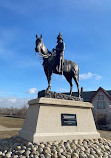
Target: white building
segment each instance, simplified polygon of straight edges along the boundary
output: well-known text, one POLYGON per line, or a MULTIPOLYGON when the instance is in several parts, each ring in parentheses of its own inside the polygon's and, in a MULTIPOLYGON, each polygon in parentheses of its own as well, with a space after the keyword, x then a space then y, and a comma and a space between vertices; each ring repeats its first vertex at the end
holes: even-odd
POLYGON ((111 95, 110 97, 111 91, 107 91, 100 87, 99 88, 94 94, 91 98, 90 101, 93 105, 94 107, 93 111, 95 122, 98 124, 104 125, 105 124, 111 124, 111 95))
MULTIPOLYGON (((97 91, 83 91, 83 87, 82 89, 81 96, 82 97, 84 101, 89 102, 91 102, 92 103, 94 107, 93 109, 93 113, 96 125, 108 125, 106 126, 111 127, 111 90, 105 90, 101 87, 99 87, 97 91)), ((76 96, 77 96, 77 92, 73 92, 73 95, 76 96)))

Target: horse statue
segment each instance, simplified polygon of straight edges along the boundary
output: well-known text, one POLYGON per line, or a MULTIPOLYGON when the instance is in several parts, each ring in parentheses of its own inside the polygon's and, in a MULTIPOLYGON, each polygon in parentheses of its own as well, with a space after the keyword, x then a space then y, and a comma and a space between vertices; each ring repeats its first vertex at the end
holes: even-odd
MULTIPOLYGON (((53 53, 48 50, 45 46, 42 39, 42 35, 41 34, 40 39, 36 34, 36 47, 35 49, 36 53, 40 53, 40 55, 41 55, 43 59, 43 63, 44 71, 46 75, 48 82, 48 88, 45 90, 50 91, 51 89, 51 83, 52 73, 53 73, 57 74, 62 75, 62 72, 58 72, 56 68, 57 64, 57 62, 56 53, 53 53)), ((70 86, 70 95, 72 95, 72 87, 73 89, 72 78, 73 78, 77 86, 78 92, 78 97, 80 97, 79 84, 79 68, 77 64, 75 62, 67 60, 64 60, 63 67, 63 74, 68 82, 69 82, 70 86)))

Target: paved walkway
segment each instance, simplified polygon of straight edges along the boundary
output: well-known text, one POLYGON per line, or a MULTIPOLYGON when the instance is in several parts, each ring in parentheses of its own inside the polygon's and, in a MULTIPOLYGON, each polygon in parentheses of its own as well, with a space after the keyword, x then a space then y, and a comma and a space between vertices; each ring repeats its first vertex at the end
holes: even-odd
POLYGON ((0 131, 9 131, 16 130, 20 130, 22 128, 8 128, 0 125, 0 131))

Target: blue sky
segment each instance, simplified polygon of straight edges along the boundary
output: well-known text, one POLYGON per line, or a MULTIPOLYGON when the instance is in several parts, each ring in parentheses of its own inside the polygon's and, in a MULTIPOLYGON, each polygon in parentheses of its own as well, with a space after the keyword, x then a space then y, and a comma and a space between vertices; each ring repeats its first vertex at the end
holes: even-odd
MULTIPOLYGON (((56 46, 57 39, 56 39, 60 31, 62 33, 65 44, 65 59, 71 60, 76 62, 79 66, 80 70, 80 87, 84 87, 84 91, 91 90, 97 90, 99 86, 103 87, 105 89, 111 89, 111 72, 110 74, 111 66, 111 1, 97 0, 47 0, 49 1, 41 0, 21 0, 17 1, 0 0, 0 70, 1 74, 0 81, 0 106, 21 106, 27 102, 27 100, 37 97, 37 91, 39 91, 47 88, 47 81, 44 73, 43 68, 37 56, 35 56, 35 35, 38 34, 38 36, 42 33, 43 37, 43 41, 47 48, 50 50, 56 46)), ((69 85, 63 76, 53 75, 52 80, 52 91, 61 92, 69 91, 69 85)), ((75 83, 74 84, 73 91, 77 91, 75 83)))

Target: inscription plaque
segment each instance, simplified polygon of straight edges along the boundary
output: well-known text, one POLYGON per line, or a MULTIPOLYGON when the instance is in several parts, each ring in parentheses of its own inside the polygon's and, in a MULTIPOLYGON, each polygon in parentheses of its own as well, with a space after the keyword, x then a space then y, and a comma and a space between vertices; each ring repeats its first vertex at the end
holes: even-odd
POLYGON ((77 123, 76 114, 61 114, 61 125, 64 126, 77 126, 77 123))

